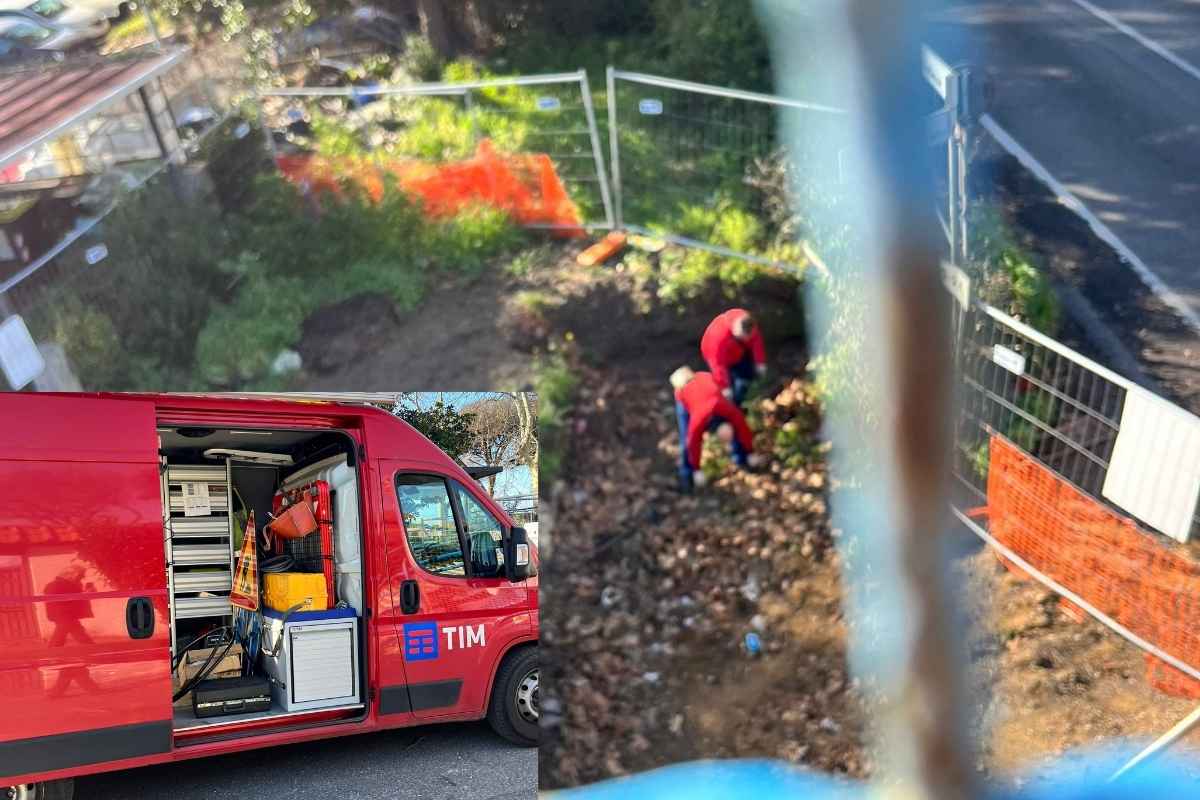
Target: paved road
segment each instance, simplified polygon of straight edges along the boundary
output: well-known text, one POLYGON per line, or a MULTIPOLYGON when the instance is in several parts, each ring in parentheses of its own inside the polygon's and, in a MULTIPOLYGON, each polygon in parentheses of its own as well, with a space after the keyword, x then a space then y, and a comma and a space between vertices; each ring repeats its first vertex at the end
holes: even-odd
POLYGON ((260 800, 382 800, 393 797, 408 800, 534 800, 537 786, 537 749, 515 747, 495 735, 485 723, 422 727, 341 738, 87 777, 77 780, 76 800, 208 800, 212 798, 256 798, 260 800))
MULTIPOLYGON (((1098 215, 1190 308, 1200 315, 1200 80, 1071 0, 951 0, 931 28, 931 43, 949 62, 968 61, 988 67, 997 89, 992 115, 1039 161, 1098 215)), ((1200 69, 1200 0, 1084 0, 1190 63, 1200 69)))

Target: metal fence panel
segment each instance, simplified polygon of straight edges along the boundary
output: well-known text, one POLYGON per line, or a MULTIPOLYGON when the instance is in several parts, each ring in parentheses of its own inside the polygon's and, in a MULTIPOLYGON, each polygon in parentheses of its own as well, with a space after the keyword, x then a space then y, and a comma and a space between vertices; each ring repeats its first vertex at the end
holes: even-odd
MULTIPOLYGON (((617 226, 635 232, 650 233, 676 243, 750 261, 788 268, 793 267, 748 251, 709 224, 727 203, 757 211, 755 197, 747 180, 760 165, 782 158, 776 137, 777 109, 784 106, 808 111, 815 135, 834 136, 844 114, 840 109, 797 100, 609 68, 607 82, 610 152, 617 226)), ((788 153, 789 172, 832 188, 839 184, 841 165, 823 163, 799 153, 788 153)))
MULTIPOLYGON (((585 72, 576 72, 471 81, 418 84, 404 86, 304 87, 261 92, 264 122, 286 146, 289 142, 312 148, 319 133, 303 129, 317 120, 336 123, 350 132, 379 163, 411 159, 437 164, 471 157, 483 139, 490 140, 499 152, 509 154, 546 154, 574 204, 579 208, 584 228, 613 228, 613 210, 594 108, 585 72)), ((556 228, 571 227, 558 224, 532 224, 528 227, 556 228)))
MULTIPOLYGON (((989 437, 998 433, 1095 500, 1136 516, 1138 499, 1127 500, 1121 509, 1104 492, 1129 393, 1141 390, 1134 383, 990 306, 975 304, 967 309, 958 350, 961 390, 956 433, 955 475, 966 505, 986 503, 989 437)), ((1200 528, 1194 500, 1187 510, 1192 537, 1200 528)))

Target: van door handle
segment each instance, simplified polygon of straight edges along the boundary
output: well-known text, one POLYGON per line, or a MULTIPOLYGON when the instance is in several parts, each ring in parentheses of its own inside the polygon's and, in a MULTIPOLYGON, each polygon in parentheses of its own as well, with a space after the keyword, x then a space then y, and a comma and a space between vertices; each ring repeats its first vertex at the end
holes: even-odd
POLYGON ((145 597, 134 597, 127 602, 126 619, 129 636, 133 639, 145 639, 151 637, 154 631, 154 611, 150 600, 145 597))
POLYGON ((406 580, 401 583, 401 612, 405 614, 409 614, 418 613, 420 602, 419 587, 417 581, 413 580, 406 580))

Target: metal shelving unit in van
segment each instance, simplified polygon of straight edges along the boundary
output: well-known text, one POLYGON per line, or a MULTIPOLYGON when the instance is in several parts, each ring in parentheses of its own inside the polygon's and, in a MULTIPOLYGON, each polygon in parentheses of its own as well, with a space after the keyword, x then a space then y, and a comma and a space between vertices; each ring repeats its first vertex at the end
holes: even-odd
POLYGON ((162 483, 164 538, 170 600, 171 649, 176 652, 176 620, 229 617, 232 613, 229 596, 231 590, 234 564, 232 516, 232 488, 229 462, 216 465, 173 465, 164 458, 162 462, 162 483), (187 497, 193 497, 193 514, 187 515, 187 497))

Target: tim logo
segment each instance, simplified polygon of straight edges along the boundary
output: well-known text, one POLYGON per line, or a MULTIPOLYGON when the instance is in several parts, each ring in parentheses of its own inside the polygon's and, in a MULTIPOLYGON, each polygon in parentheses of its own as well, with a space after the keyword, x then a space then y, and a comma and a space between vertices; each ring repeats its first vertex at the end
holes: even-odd
POLYGON ((406 661, 420 661, 438 659, 439 649, 437 625, 435 622, 420 622, 403 624, 403 635, 404 655, 406 661))
POLYGON ((403 647, 405 661, 414 661, 433 660, 439 658, 441 646, 440 639, 444 637, 446 651, 485 646, 485 628, 483 624, 474 625, 446 626, 439 628, 436 622, 420 622, 403 624, 403 647))

